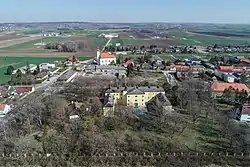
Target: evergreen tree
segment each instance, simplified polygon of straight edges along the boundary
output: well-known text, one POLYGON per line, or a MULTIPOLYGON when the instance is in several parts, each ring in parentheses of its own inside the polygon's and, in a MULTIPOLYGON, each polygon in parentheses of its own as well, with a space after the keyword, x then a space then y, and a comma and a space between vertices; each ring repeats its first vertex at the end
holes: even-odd
POLYGON ((28 62, 27 61, 26 68, 26 74, 29 74, 30 72, 30 66, 28 62))
POLYGON ((11 75, 13 73, 14 69, 14 67, 10 65, 10 67, 9 65, 6 71, 6 74, 9 75, 11 75))
POLYGON ((40 67, 41 66, 37 65, 36 72, 37 74, 40 73, 40 67))
POLYGON ((116 64, 121 64, 121 62, 119 58, 116 60, 116 64))

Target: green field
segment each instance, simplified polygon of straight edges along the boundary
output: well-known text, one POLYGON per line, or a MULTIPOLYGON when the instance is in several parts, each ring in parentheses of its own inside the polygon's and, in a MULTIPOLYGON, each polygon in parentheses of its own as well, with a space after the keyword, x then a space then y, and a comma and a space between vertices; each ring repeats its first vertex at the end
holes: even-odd
MULTIPOLYGON (((58 61, 62 61, 66 59, 67 58, 57 57, 0 57, 0 84, 5 83, 10 80, 10 76, 3 74, 5 73, 8 66, 11 65, 15 68, 19 68, 24 66, 28 63, 27 62, 30 64, 35 64, 37 65, 41 63, 52 62, 58 60, 58 61)), ((80 57, 77 59, 84 60, 90 59, 90 57, 80 57)))
POLYGON ((120 43, 122 45, 132 45, 143 44, 144 41, 140 39, 126 38, 113 38, 111 42, 114 46, 116 43, 120 43))

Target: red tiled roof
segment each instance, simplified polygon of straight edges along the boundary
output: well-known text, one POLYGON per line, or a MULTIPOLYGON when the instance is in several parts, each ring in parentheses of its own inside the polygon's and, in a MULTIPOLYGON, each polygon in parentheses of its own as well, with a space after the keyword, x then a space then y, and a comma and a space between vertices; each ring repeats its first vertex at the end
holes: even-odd
POLYGON ((181 72, 185 72, 190 70, 190 67, 188 66, 176 65, 172 65, 169 67, 174 68, 176 68, 176 70, 181 72))
POLYGON ((0 105, 0 111, 4 111, 6 105, 5 104, 1 104, 3 105, 0 105))
POLYGON ((231 87, 235 90, 239 89, 237 90, 241 91, 247 91, 249 93, 250 91, 248 87, 244 84, 236 83, 226 83, 214 82, 211 87, 211 90, 214 92, 222 92, 227 88, 231 87))
POLYGON ((115 58, 116 58, 115 54, 111 54, 106 52, 102 52, 100 58, 102 59, 115 58))
POLYGON ((126 65, 129 65, 130 64, 134 65, 134 62, 131 60, 129 60, 124 63, 122 64, 126 65))
POLYGON ((220 66, 219 69, 220 73, 221 72, 234 73, 232 72, 236 73, 240 73, 244 72, 245 67, 244 69, 244 67, 240 67, 228 66, 220 66))
POLYGON ((28 86, 24 86, 20 87, 15 87, 16 93, 19 94, 27 93, 33 90, 31 89, 34 87, 28 86))
POLYGON ((250 60, 248 59, 242 59, 239 61, 250 64, 250 60))
POLYGON ((77 59, 75 57, 71 57, 66 60, 72 62, 77 62, 77 59))

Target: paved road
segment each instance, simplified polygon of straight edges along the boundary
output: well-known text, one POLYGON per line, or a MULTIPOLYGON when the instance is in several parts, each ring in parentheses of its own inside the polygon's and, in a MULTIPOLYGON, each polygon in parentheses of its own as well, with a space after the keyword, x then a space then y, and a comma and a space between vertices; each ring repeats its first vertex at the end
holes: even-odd
POLYGON ((103 52, 105 48, 107 45, 108 47, 109 42, 110 43, 112 39, 111 37, 109 40, 105 45, 102 50, 103 52))

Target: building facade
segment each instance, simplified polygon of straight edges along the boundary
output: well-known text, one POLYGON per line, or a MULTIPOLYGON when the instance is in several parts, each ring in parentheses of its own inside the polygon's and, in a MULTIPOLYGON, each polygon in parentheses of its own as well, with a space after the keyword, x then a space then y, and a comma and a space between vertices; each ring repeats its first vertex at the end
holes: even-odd
POLYGON ((248 122, 249 124, 250 120, 250 105, 243 105, 240 116, 240 121, 244 122, 248 122))
POLYGON ((159 87, 113 87, 106 91, 105 96, 112 96, 114 99, 114 104, 117 104, 118 100, 120 100, 124 102, 127 106, 138 107, 145 107, 147 102, 149 101, 157 95, 161 93, 164 94, 165 94, 165 92, 163 88, 159 87))
POLYGON ((6 104, 2 104, 1 106, 0 104, 0 118, 3 118, 11 109, 11 107, 10 106, 6 104))
POLYGON ((112 65, 116 64, 116 58, 115 54, 103 52, 104 53, 101 53, 99 60, 99 65, 107 65, 114 64, 112 65))
POLYGON ((125 67, 121 66, 105 65, 106 66, 102 65, 103 66, 99 65, 90 65, 85 68, 85 72, 99 73, 106 74, 114 75, 118 73, 120 77, 126 77, 126 74, 127 72, 125 67))

